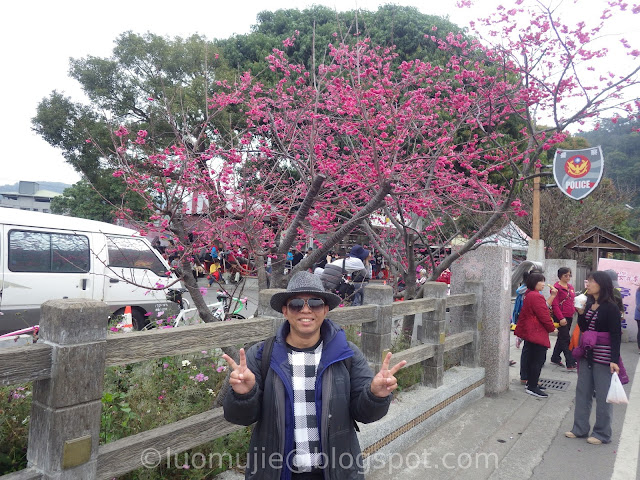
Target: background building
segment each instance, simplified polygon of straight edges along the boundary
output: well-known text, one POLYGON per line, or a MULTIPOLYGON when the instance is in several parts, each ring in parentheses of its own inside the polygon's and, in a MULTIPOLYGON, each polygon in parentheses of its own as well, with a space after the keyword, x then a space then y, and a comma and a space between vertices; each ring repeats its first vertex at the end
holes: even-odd
POLYGON ((17 191, 8 191, 3 189, 0 193, 0 207, 16 208, 24 210, 35 211, 50 213, 50 206, 52 198, 61 195, 60 193, 48 190, 41 189, 39 183, 27 181, 20 181, 18 185, 17 191))

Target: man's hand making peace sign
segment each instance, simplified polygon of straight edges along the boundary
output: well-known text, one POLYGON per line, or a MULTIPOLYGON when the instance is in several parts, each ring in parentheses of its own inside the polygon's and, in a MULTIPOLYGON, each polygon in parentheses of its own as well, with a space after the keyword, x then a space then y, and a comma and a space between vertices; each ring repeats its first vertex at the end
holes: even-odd
POLYGON ((371 383, 371 392, 377 397, 382 398, 386 397, 394 390, 398 387, 397 380, 394 375, 408 363, 404 360, 395 365, 390 370, 389 366, 392 353, 388 352, 382 364, 381 370, 375 375, 371 383))
MULTIPOLYGON (((238 365, 232 358, 225 354, 222 357, 228 364, 232 370, 229 382, 233 390, 238 394, 245 394, 252 390, 255 383, 255 376, 247 366, 246 361, 246 355, 244 349, 240 349, 239 354, 240 365, 238 365)), ((403 360, 390 369, 389 366, 392 354, 389 352, 384 359, 381 370, 375 375, 371 383, 371 392, 376 396, 380 398, 387 397, 391 392, 397 388, 397 380, 394 375, 408 363, 403 360)))
POLYGON ((255 383, 255 376, 247 366, 245 350, 242 347, 239 351, 239 358, 240 364, 238 365, 232 358, 225 354, 222 357, 228 364, 232 370, 229 381, 232 388, 237 394, 245 394, 251 391, 255 383))

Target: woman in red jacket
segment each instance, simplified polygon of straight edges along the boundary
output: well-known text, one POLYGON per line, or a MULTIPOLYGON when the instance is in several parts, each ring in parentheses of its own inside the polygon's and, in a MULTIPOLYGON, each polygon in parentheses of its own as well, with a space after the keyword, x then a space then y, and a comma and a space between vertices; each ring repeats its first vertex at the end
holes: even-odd
POLYGON ((558 271, 558 275, 559 281, 553 286, 559 291, 552 303, 552 311, 559 324, 557 340, 551 358, 551 363, 561 367, 565 367, 561 360, 561 354, 565 354, 566 368, 569 371, 577 371, 576 362, 573 358, 569 349, 570 337, 570 331, 575 310, 574 303, 575 293, 574 288, 569 282, 572 276, 571 270, 567 267, 561 267, 558 271))
MULTIPOLYGON (((555 330, 551 317, 547 301, 540 293, 545 287, 545 277, 540 273, 531 273, 525 281, 528 290, 525 294, 521 311, 519 315, 515 335, 523 339, 529 351, 526 393, 541 398, 545 398, 549 396, 539 388, 538 383, 541 370, 546 360, 546 353, 550 347, 549 334, 555 330)), ((557 294, 557 290, 552 287, 549 300, 553 301, 557 294)))

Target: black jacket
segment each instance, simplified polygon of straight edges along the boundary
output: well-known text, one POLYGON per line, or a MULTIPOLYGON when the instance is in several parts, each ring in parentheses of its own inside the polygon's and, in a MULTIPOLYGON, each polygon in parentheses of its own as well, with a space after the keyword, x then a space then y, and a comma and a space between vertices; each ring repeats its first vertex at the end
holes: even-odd
MULTIPOLYGON (((316 380, 316 411, 319 417, 318 425, 323 453, 329 465, 324 474, 325 480, 363 480, 361 452, 355 429, 354 421, 369 423, 380 419, 387 413, 392 397, 380 398, 374 396, 370 390, 373 373, 360 350, 352 342, 347 342, 345 332, 326 318, 321 328, 323 349, 316 380), (352 357, 349 369, 344 361, 347 357, 352 357)), ((269 370, 265 381, 261 378, 260 368, 264 341, 252 346, 247 352, 247 366, 256 376, 256 384, 250 392, 241 396, 231 390, 224 399, 224 417, 230 422, 242 425, 249 425, 256 422, 250 444, 245 479, 278 480, 289 480, 292 474, 286 463, 291 463, 293 451, 295 447, 293 435, 294 427, 291 371, 288 361, 285 339, 289 331, 289 325, 286 321, 278 331, 273 347, 269 370), (284 465, 269 460, 282 458, 284 465)))
MULTIPOLYGON (((595 323, 595 330, 599 332, 609 332, 611 340, 611 362, 615 363, 619 363, 620 350, 621 344, 621 317, 620 312, 616 304, 612 302, 606 302, 598 306, 597 313, 597 317, 595 323)), ((578 315, 578 326, 583 333, 588 329, 588 322, 585 317, 593 302, 590 298, 585 306, 584 313, 578 315)))

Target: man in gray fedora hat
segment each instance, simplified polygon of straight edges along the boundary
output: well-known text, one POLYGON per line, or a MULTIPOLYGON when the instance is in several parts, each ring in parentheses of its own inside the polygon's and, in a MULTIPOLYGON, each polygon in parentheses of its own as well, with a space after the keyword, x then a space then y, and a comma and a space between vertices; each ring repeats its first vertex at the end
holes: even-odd
POLYGON ((254 345, 246 353, 241 349, 238 363, 226 355, 222 355, 231 368, 230 383, 232 390, 224 399, 224 416, 230 422, 242 425, 256 424, 250 441, 245 479, 318 480, 364 479, 361 450, 357 438, 355 421, 369 423, 380 419, 387 413, 397 382, 394 374, 407 363, 403 361, 389 368, 391 353, 387 354, 380 371, 374 376, 361 351, 352 343, 347 341, 343 330, 325 316, 342 301, 339 296, 325 291, 319 277, 308 272, 298 272, 290 280, 286 290, 273 295, 270 302, 272 308, 283 313, 286 320, 274 338, 254 345))

